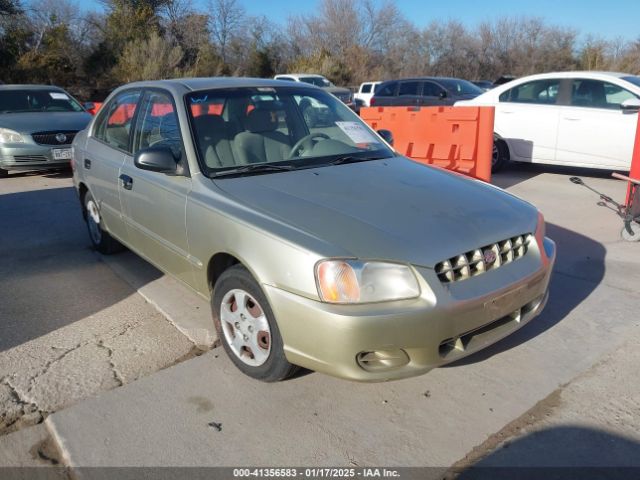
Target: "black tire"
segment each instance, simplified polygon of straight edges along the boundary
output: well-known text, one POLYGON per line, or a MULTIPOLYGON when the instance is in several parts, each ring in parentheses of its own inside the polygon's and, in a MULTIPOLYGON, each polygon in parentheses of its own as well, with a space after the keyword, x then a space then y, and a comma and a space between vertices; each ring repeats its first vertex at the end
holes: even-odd
POLYGON ((0 167, 0 178, 4 178, 8 177, 9 173, 8 170, 2 169, 0 167))
POLYGON ((116 253, 124 250, 123 245, 112 237, 108 232, 103 229, 102 222, 97 203, 88 191, 82 196, 83 215, 88 228, 89 237, 93 247, 99 252, 106 255, 116 253))
POLYGON ((223 273, 216 282, 212 297, 212 310, 216 332, 227 355, 240 371, 253 378, 266 382, 274 382, 284 380, 295 374, 299 367, 288 362, 284 354, 283 343, 275 318, 266 297, 259 285, 247 269, 240 265, 234 265, 223 273), (240 338, 243 332, 251 336, 250 330, 255 332, 256 340, 255 346, 259 348, 260 340, 260 332, 250 329, 251 323, 256 318, 245 317, 241 319, 243 311, 248 312, 252 309, 263 314, 254 316, 268 323, 269 332, 262 331, 263 337, 263 345, 268 343, 268 352, 265 346, 258 356, 254 355, 249 346, 248 336, 244 336, 244 342, 240 338), (243 292, 247 294, 245 306, 239 307, 235 298, 236 292, 243 292), (238 346, 232 347, 229 337, 237 335, 240 342, 244 344, 241 348, 241 353, 236 353, 238 346), (236 325, 245 320, 249 323, 236 327, 231 324, 230 318, 237 319, 236 325), (223 301, 228 309, 224 316, 235 315, 222 320, 223 301), (259 356, 267 357, 262 363, 257 365, 251 365, 246 362, 259 362, 259 356), (231 310, 235 304, 235 311, 231 310))
POLYGON ((505 167, 508 162, 510 157, 508 147, 506 143, 501 139, 497 137, 494 137, 494 143, 492 157, 492 165, 491 169, 492 173, 498 172, 505 167))
POLYGON ((620 235, 622 239, 628 242, 640 242, 640 223, 635 222, 631 222, 629 226, 632 232, 628 232, 626 224, 621 230, 620 235))

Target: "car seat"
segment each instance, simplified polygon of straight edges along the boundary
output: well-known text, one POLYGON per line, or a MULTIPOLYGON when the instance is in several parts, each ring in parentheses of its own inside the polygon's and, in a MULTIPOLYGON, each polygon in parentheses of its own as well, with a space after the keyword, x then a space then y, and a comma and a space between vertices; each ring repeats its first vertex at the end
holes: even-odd
POLYGON ((234 141, 239 162, 243 164, 257 163, 276 162, 287 158, 291 148, 288 137, 283 133, 276 130, 278 126, 277 115, 277 110, 262 108, 256 108, 248 113, 245 121, 246 131, 241 132, 236 135, 234 141))

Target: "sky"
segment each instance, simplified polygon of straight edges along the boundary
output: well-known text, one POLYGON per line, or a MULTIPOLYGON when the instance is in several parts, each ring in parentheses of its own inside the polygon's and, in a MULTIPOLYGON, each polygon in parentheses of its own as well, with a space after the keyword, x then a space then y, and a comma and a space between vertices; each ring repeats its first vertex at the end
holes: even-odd
MULTIPOLYGON (((608 39, 622 38, 628 40, 640 39, 640 0, 454 0, 396 0, 396 4, 404 15, 420 28, 435 20, 443 20, 454 19, 472 27, 483 21, 502 16, 531 16, 542 17, 550 23, 574 28, 584 35, 591 34, 608 39)), ((254 15, 265 15, 272 21, 283 24, 290 14, 313 13, 319 4, 319 0, 238 0, 248 13, 254 15)), ((84 8, 100 9, 97 0, 82 1, 84 8)), ((194 6, 203 10, 208 0, 193 0, 194 6)))

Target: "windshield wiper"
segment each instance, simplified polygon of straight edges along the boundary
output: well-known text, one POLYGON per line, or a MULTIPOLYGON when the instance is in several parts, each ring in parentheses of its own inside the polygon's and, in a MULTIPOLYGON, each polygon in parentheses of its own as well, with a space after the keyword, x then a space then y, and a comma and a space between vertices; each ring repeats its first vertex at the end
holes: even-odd
POLYGON ((386 158, 391 158, 384 156, 364 156, 344 155, 346 156, 341 156, 327 163, 330 165, 337 165, 351 163, 355 163, 359 162, 368 161, 378 160, 386 158))
POLYGON ((225 176, 237 175, 245 173, 256 173, 286 171, 294 170, 295 166, 287 165, 259 164, 252 164, 217 172, 211 174, 211 177, 214 178, 225 176))

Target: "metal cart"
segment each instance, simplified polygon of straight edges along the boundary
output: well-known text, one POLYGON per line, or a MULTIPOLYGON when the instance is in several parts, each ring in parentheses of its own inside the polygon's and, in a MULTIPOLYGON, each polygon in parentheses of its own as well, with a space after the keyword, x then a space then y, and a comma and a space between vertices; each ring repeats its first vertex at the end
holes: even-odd
POLYGON ((640 242, 640 181, 618 173, 613 172, 612 177, 629 182, 629 192, 627 204, 621 204, 585 184, 581 178, 577 177, 571 177, 570 181, 575 184, 583 186, 596 193, 600 196, 601 202, 598 203, 603 206, 614 205, 614 209, 623 220, 623 226, 620 233, 622 239, 631 242, 640 242))

